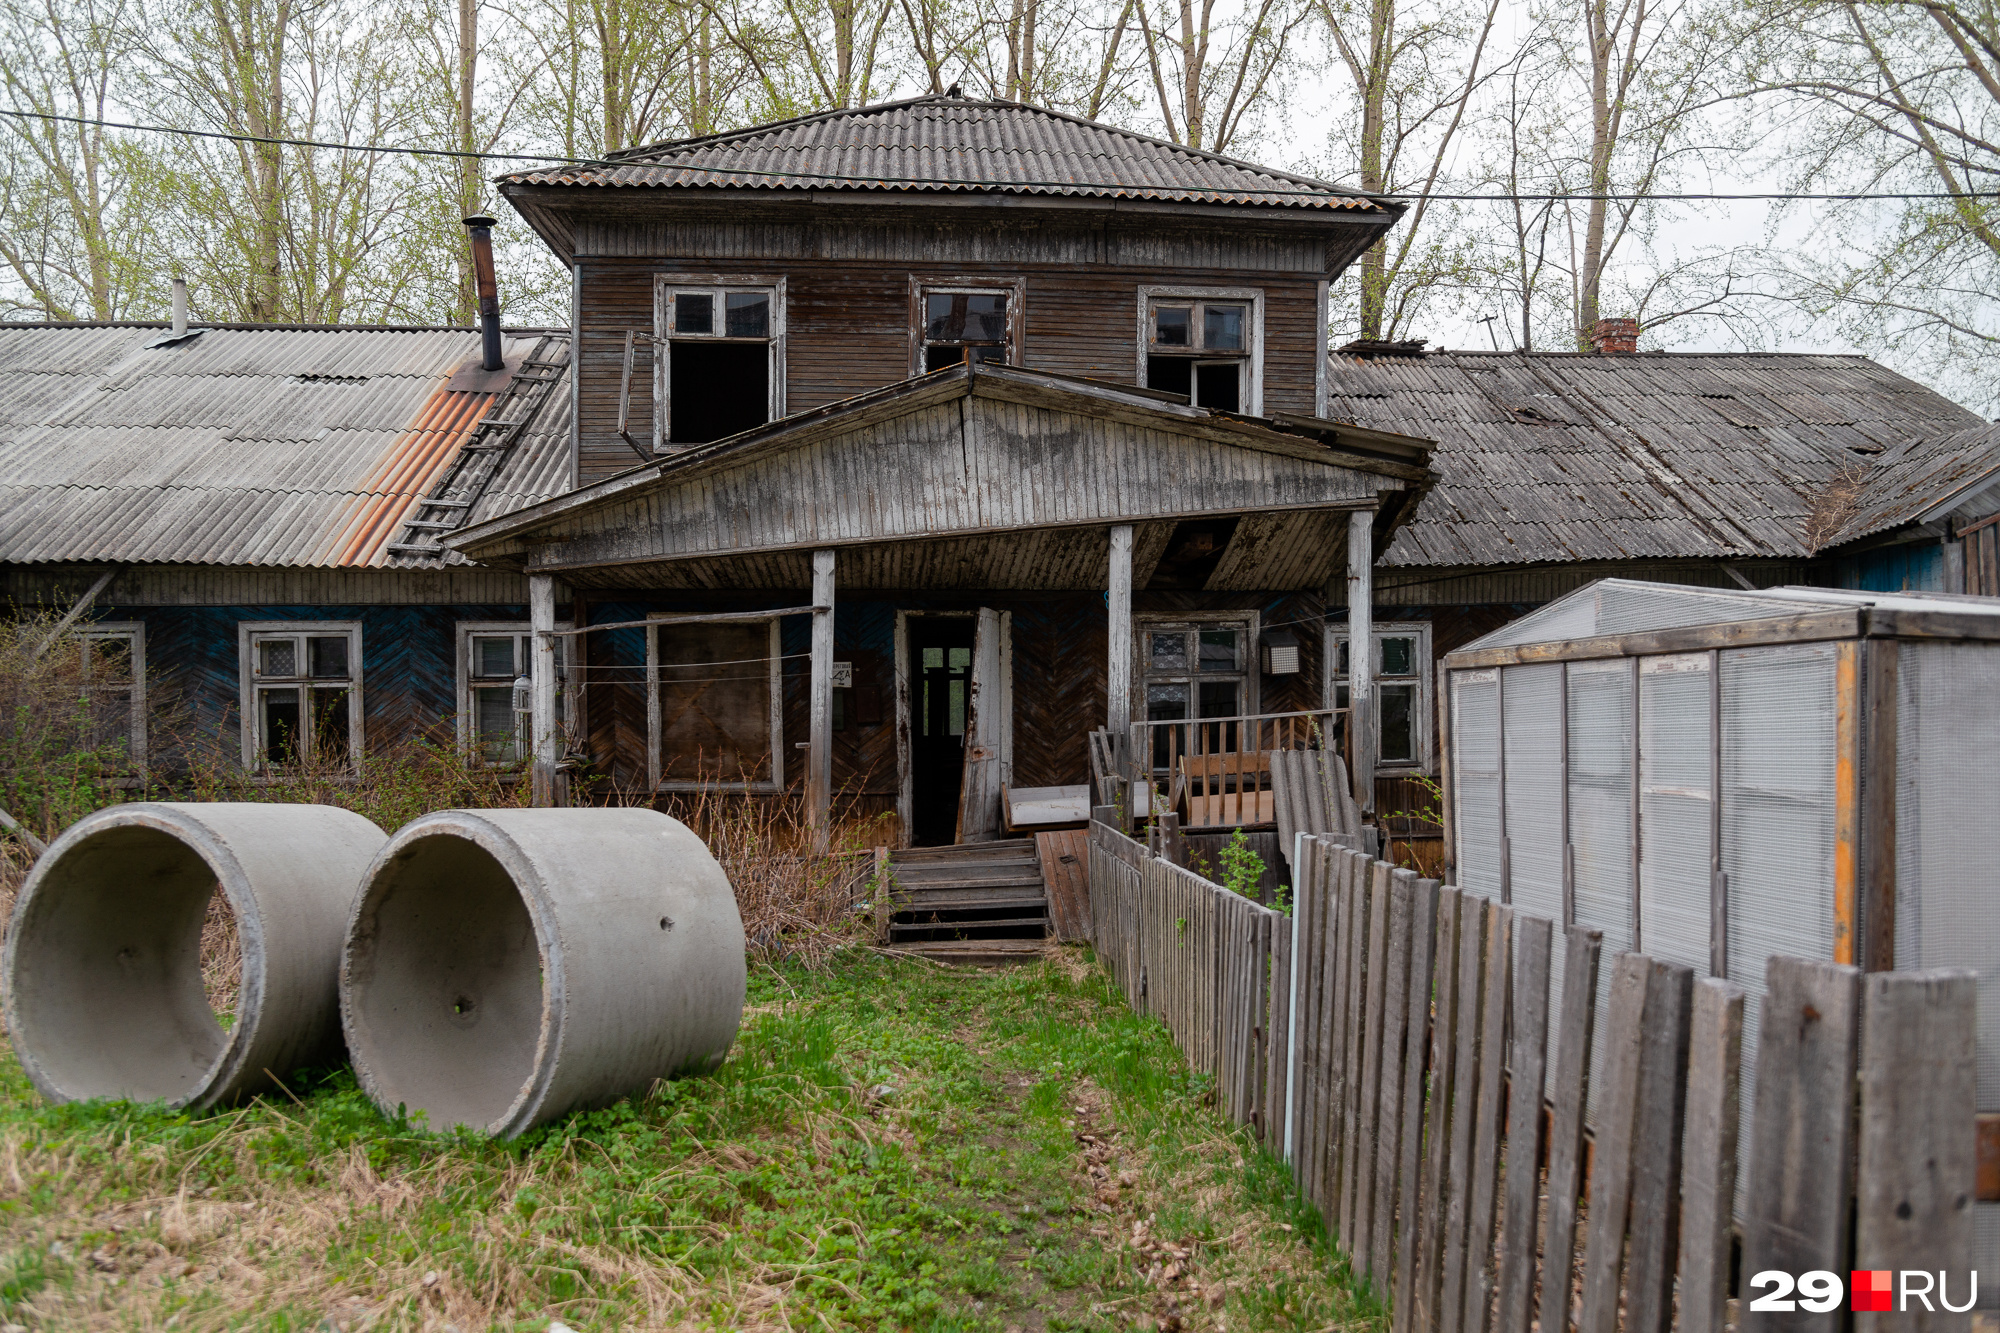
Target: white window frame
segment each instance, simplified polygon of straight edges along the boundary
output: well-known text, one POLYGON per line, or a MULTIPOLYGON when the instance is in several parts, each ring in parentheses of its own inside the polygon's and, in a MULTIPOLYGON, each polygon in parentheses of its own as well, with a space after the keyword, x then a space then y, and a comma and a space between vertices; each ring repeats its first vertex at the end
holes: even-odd
MULTIPOLYGON (((1418 689, 1413 703, 1416 757, 1409 761, 1378 761, 1377 772, 1396 774, 1435 774, 1435 672, 1433 668, 1431 622, 1377 622, 1373 625, 1375 670, 1371 678, 1371 706, 1379 710, 1381 685, 1414 683, 1418 689), (1391 637, 1416 639, 1414 673, 1386 677, 1382 674, 1380 640, 1391 637)), ((1324 661, 1323 695, 1328 707, 1334 707, 1338 697, 1337 690, 1348 678, 1338 672, 1339 647, 1350 638, 1346 624, 1337 622, 1327 625, 1324 661)))
POLYGON ((670 398, 672 342, 677 337, 687 337, 690 341, 747 342, 763 341, 768 344, 767 395, 767 423, 786 416, 786 280, 784 276, 659 273, 654 276, 654 354, 653 363, 654 429, 653 452, 670 453, 671 402, 670 398), (770 327, 767 339, 732 339, 723 334, 680 335, 673 330, 673 295, 682 292, 707 292, 716 296, 716 318, 724 319, 728 292, 762 288, 770 294, 770 327))
POLYGON ((1026 277, 1013 277, 913 274, 909 277, 910 333, 909 371, 912 378, 924 374, 925 349, 930 345, 925 336, 925 296, 930 293, 1004 295, 1008 303, 1005 365, 1025 366, 1025 327, 1026 277))
POLYGON ((685 613, 650 612, 646 629, 646 700, 648 731, 647 754, 649 789, 660 792, 694 792, 711 790, 774 794, 785 791, 784 695, 781 624, 778 614, 751 619, 747 623, 768 623, 768 691, 771 778, 762 782, 663 780, 663 730, 659 673, 662 665, 659 646, 660 634, 677 626, 726 621, 745 623, 740 613, 717 613, 713 618, 685 613))
MULTIPOLYGON (((364 733, 362 630, 360 621, 298 621, 247 621, 238 623, 239 654, 241 762, 246 769, 256 768, 256 757, 264 748, 257 697, 260 684, 256 672, 256 644, 268 638, 346 635, 348 639, 349 740, 347 745, 351 763, 362 758, 364 733)), ((312 687, 308 677, 288 677, 279 685, 292 684, 309 691, 312 687)), ((310 716, 310 698, 302 699, 302 720, 310 716)))
MULTIPOLYGON (((1238 412, 1259 417, 1263 412, 1264 346, 1264 317, 1265 293, 1263 288, 1165 285, 1141 285, 1138 289, 1136 339, 1137 354, 1134 384, 1146 386, 1151 352, 1153 307, 1157 304, 1177 304, 1185 302, 1248 303, 1247 351, 1242 359, 1247 369, 1238 412)), ((1195 360, 1200 361, 1199 349, 1189 348, 1195 360)), ((1232 360, 1236 357, 1213 357, 1209 360, 1232 360)))
POLYGON ((88 664, 90 644, 95 641, 126 640, 131 669, 128 768, 129 778, 116 780, 113 785, 124 786, 134 785, 131 779, 143 780, 148 774, 147 716, 144 623, 137 621, 98 621, 81 624, 76 631, 83 642, 85 691, 89 690, 88 664))
MULTIPOLYGON (((456 738, 462 752, 472 757, 478 745, 474 688, 491 687, 491 678, 473 676, 472 640, 476 637, 512 637, 532 643, 532 622, 522 621, 456 621, 456 738)), ((567 669, 566 657, 573 652, 568 639, 558 639, 558 725, 567 738, 573 719, 581 718, 581 690, 574 673, 567 669)), ((527 744, 524 736, 515 737, 522 754, 511 759, 484 762, 487 767, 499 769, 515 767, 526 761, 527 744)), ((561 632, 573 629, 573 622, 561 621, 554 627, 561 632)), ((516 675, 529 674, 525 669, 516 675)))

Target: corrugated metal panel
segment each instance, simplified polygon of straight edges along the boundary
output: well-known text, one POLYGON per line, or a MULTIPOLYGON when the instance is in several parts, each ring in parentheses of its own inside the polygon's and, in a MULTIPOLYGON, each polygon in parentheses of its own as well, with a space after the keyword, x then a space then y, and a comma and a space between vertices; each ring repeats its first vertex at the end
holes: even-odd
MULTIPOLYGON (((379 566, 401 515, 453 456, 492 395, 444 392, 444 378, 478 350, 474 331, 342 329, 211 329, 175 348, 147 349, 158 329, 107 326, 64 328, 0 325, 0 402, 16 405, 14 424, 0 426, 0 560, 18 563, 113 561, 288 566, 379 566)), ((501 471, 483 508, 494 514, 561 493, 568 478, 567 397, 557 385, 501 471)), ((546 358, 567 359, 566 339, 512 339, 509 355, 540 345, 546 358)))
POLYGON ((1392 568, 1509 565, 1596 560, 1803 558, 1811 554, 1805 527, 1828 482, 1844 470, 1865 466, 1872 474, 1860 511, 1836 537, 1843 541, 1909 519, 1923 503, 2000 466, 2000 432, 1950 400, 1861 357, 1755 353, 1527 354, 1456 351, 1419 357, 1330 357, 1328 416, 1438 440, 1432 463, 1441 478, 1391 544, 1385 563, 1392 568))
POLYGON ((1329 183, 1256 166, 1079 118, 1016 103, 933 96, 811 116, 735 132, 632 150, 610 167, 561 167, 515 174, 505 179, 516 184, 922 192, 992 192, 1226 203, 1381 212, 1368 197, 1329 183))
POLYGON ((1711 663, 1706 653, 1644 658, 1640 663, 1640 939, 1648 956, 1685 965, 1704 975, 1711 973, 1711 875, 1713 832, 1711 663))
MULTIPOLYGON (((1633 881, 1634 667, 1629 661, 1568 663, 1568 695, 1570 840, 1576 923, 1604 932, 1596 1008, 1600 1032, 1608 1009, 1612 955, 1633 949, 1633 881)), ((1602 1077, 1602 1041, 1593 1045, 1590 1105, 1594 1113, 1602 1077)))
POLYGON ((1897 969, 1970 968, 1979 975, 1978 1099, 1983 1109, 2000 1110, 2000 901, 1994 890, 1994 826, 1978 812, 1991 808, 1990 794, 2000 786, 2000 651, 1983 645, 1907 642, 1900 644, 1898 713, 1896 965, 1897 969))
POLYGON ((1501 731, 1499 671, 1491 670, 1451 672, 1454 816, 1458 830, 1457 857, 1458 884, 1463 889, 1497 899, 1501 891, 1500 859, 1501 799, 1500 782, 1501 731))
MULTIPOLYGON (((1560 1013, 1564 958, 1561 933, 1564 921, 1564 821, 1563 730, 1553 722, 1562 716, 1563 664, 1549 663, 1504 668, 1503 727, 1508 898, 1517 910, 1547 918, 1554 923, 1556 943, 1551 952, 1551 1014, 1560 1013)), ((1558 1025, 1552 1023, 1549 1035, 1552 1058, 1558 1025)))
POLYGON ((1643 632, 1747 620, 1788 617, 1819 610, 1833 610, 1857 604, 1843 594, 1830 592, 1823 601, 1813 594, 1742 593, 1615 578, 1600 580, 1547 606, 1539 608, 1464 646, 1468 650, 1536 644, 1571 639, 1643 632))
MULTIPOLYGON (((1755 1063, 1768 958, 1775 953, 1829 961, 1833 957, 1834 915, 1836 645, 1812 644, 1727 651, 1721 654, 1723 870, 1728 877, 1728 961, 1730 978, 1746 988, 1741 1086, 1743 1107, 1754 1106, 1755 1063)), ((1739 1179, 1738 1207, 1742 1206, 1747 1174, 1739 1179)), ((1747 1112, 1741 1129, 1748 1143, 1750 1128, 1747 1112)))

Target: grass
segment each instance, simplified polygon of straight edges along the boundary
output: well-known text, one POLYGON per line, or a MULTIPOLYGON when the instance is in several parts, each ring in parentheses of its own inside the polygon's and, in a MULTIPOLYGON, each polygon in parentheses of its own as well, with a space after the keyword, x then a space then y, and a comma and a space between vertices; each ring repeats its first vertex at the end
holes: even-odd
POLYGON ((1066 1329, 1368 1329, 1384 1324, 1377 1306, 1352 1294, 1344 1268, 1281 1167, 1220 1118, 1157 1022, 1136 1017, 1077 951, 1003 972, 957 971, 850 947, 810 970, 792 963, 754 967, 744 1036, 717 1075, 657 1086, 646 1096, 578 1115, 512 1143, 437 1134, 379 1115, 343 1068, 292 1080, 291 1095, 217 1113, 177 1115, 149 1105, 42 1105, 11 1058, 0 1064, 0 1321, 34 1328, 471 1330, 660 1328, 993 1330, 1066 1329))

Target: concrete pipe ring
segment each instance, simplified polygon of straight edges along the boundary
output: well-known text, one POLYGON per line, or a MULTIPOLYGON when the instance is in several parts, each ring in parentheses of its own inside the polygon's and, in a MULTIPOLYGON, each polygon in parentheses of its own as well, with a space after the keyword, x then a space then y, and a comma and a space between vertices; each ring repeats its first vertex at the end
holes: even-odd
POLYGON ((579 1108, 608 1104, 665 1077, 714 1068, 735 1041, 746 994, 744 935, 733 888, 705 844, 681 822, 648 808, 442 810, 405 825, 382 849, 353 908, 340 975, 341 1012, 354 1068, 364 1089, 386 1114, 408 1113, 436 1131, 465 1126, 508 1138, 579 1108))
POLYGON ((39 860, 17 898, 1 961, 10 1036, 30 1080, 52 1102, 119 1097, 201 1108, 238 1099, 305 1063, 339 1059, 337 972, 344 927, 357 886, 388 835, 357 813, 329 806, 265 803, 129 803, 90 814, 67 830, 39 860), (201 941, 211 895, 220 892, 233 916, 241 961, 233 1020, 226 1029, 210 1007, 202 977, 201 941))

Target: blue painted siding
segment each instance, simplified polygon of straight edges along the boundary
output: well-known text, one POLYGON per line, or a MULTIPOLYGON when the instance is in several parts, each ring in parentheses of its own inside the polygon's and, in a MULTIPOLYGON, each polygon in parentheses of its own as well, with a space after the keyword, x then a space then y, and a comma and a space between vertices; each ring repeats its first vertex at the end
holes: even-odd
POLYGON ((106 607, 102 619, 138 621, 145 625, 147 678, 150 698, 169 709, 172 731, 215 741, 232 757, 240 745, 240 673, 237 629, 242 622, 287 621, 353 621, 361 623, 364 726, 367 746, 375 748, 425 734, 449 737, 456 708, 456 625, 461 620, 526 621, 524 605, 478 604, 425 607, 371 606, 106 607))
POLYGON ((1928 543, 1888 547, 1839 560, 1831 567, 1831 586, 1863 592, 1944 591, 1944 556, 1941 544, 1928 543))

